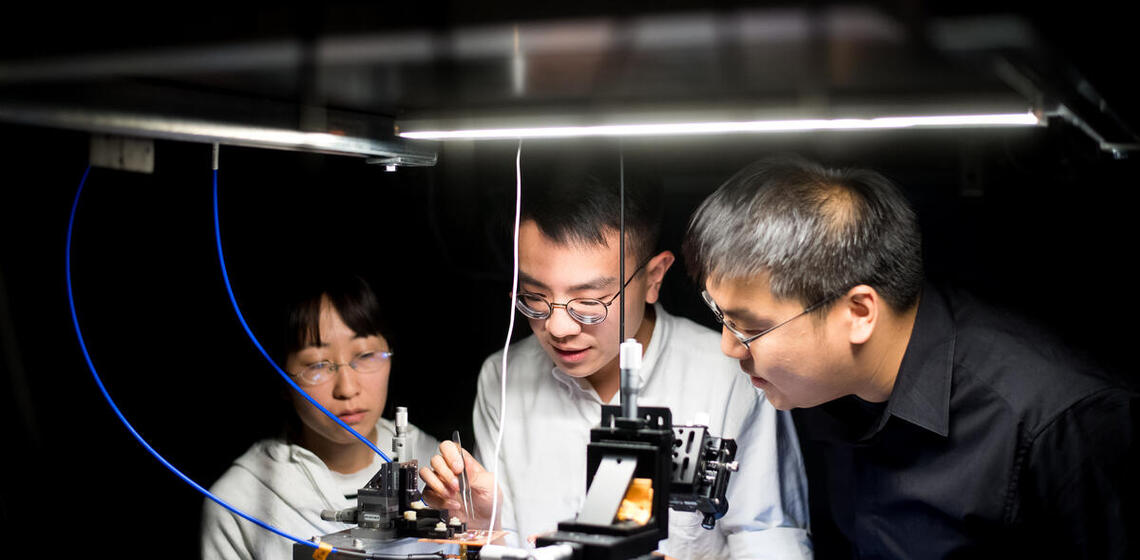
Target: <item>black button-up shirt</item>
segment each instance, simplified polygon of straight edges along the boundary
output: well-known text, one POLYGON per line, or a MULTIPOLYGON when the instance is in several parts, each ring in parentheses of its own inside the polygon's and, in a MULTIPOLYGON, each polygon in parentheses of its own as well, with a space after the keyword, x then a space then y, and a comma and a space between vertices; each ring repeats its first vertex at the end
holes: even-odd
POLYGON ((809 480, 812 534, 817 558, 1082 557, 1140 557, 1128 533, 1139 530, 1136 512, 1140 402, 1138 396, 1066 353, 1060 344, 1027 325, 961 296, 952 298, 928 286, 924 289, 910 340, 891 395, 886 403, 868 403, 852 396, 794 412, 809 480))

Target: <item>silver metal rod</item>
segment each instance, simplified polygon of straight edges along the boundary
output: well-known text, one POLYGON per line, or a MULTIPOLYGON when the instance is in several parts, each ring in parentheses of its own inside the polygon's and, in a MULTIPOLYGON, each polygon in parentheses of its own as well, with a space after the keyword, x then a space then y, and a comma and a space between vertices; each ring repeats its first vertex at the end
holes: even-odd
POLYGON ((174 118, 158 115, 44 106, 3 104, 0 108, 0 121, 117 135, 159 139, 314 152, 350 156, 391 158, 397 165, 430 166, 436 164, 437 154, 433 148, 400 139, 382 140, 279 128, 263 127, 199 120, 174 118))

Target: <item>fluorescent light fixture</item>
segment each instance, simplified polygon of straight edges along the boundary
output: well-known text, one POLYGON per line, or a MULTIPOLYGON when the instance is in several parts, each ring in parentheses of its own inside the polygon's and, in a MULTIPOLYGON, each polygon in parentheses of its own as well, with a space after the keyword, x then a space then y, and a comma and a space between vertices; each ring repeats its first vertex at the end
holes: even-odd
POLYGON ((993 114, 916 116, 902 116, 862 118, 773 120, 597 125, 587 126, 492 128, 445 130, 401 131, 399 137, 430 140, 546 138, 686 135, 744 133, 772 133, 801 131, 924 128, 986 127, 1035 126, 1043 123, 1033 112, 993 114))

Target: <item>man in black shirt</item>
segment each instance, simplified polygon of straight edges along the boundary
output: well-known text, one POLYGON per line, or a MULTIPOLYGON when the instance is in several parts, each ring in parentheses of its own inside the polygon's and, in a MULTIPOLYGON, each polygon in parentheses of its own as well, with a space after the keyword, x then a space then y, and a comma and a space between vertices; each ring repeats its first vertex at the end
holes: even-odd
POLYGON ((1075 557, 1120 558, 1140 556, 1130 532, 1137 530, 1140 397, 1067 353, 1061 344, 1018 320, 956 294, 940 291, 923 282, 920 238, 914 213, 896 188, 883 176, 867 170, 829 169, 797 158, 759 161, 728 180, 696 211, 685 241, 685 255, 707 303, 723 324, 722 350, 735 359, 776 408, 793 409, 809 479, 813 538, 818 558, 1075 557))

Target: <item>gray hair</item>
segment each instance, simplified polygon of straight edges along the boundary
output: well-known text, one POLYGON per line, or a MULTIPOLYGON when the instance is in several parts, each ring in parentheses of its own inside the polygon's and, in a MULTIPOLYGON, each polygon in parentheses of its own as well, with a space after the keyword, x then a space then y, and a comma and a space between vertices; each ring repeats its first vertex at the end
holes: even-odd
POLYGON ((683 246, 687 267, 699 286, 768 273, 772 295, 781 298, 794 298, 807 305, 840 294, 859 283, 874 287, 894 309, 901 310, 913 306, 923 283, 921 239, 915 214, 899 190, 884 176, 866 169, 831 169, 798 157, 780 156, 753 163, 730 178, 703 202, 691 219, 683 246))

